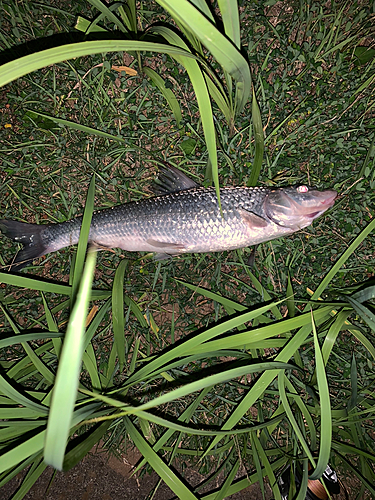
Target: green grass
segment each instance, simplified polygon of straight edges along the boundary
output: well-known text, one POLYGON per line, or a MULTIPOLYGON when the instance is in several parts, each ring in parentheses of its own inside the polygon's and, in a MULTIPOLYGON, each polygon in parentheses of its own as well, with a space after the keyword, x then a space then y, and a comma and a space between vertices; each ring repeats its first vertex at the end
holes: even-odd
MULTIPOLYGON (((275 498, 281 498, 275 480, 289 463, 293 468, 310 461, 316 469, 312 477, 319 477, 328 460, 344 479, 348 473, 358 478, 352 496, 374 495, 374 383, 375 379, 374 258, 374 49, 369 2, 325 5, 318 3, 240 2, 239 26, 236 22, 237 3, 217 1, 224 23, 212 24, 212 14, 200 3, 204 15, 195 13, 191 3, 183 1, 179 12, 167 13, 169 2, 144 2, 138 11, 132 1, 114 17, 104 2, 74 2, 68 12, 64 1, 46 5, 24 2, 0 3, 0 64, 6 64, 1 90, 0 137, 0 217, 43 223, 60 222, 83 213, 90 181, 95 173, 95 192, 89 196, 97 209, 146 197, 158 162, 164 159, 188 172, 195 180, 232 185, 281 185, 302 183, 337 189, 341 195, 334 208, 312 226, 290 237, 259 245, 253 269, 247 265, 251 249, 208 255, 187 255, 162 263, 117 249, 98 253, 93 280, 88 279, 91 261, 83 262, 84 248, 71 248, 45 257, 18 276, 0 272, 0 419, 0 486, 31 465, 16 499, 27 492, 47 464, 66 470, 75 465, 100 439, 115 454, 134 443, 144 456, 143 464, 153 468, 180 498, 222 499, 267 476, 275 498), (63 60, 75 47, 51 50, 47 35, 75 33, 73 41, 90 25, 91 45, 107 29, 113 52, 81 46, 87 55, 63 60), (193 462, 207 478, 203 492, 181 481, 173 465, 193 462), (50 64, 42 68, 37 57, 20 66, 12 61, 38 49, 49 49, 50 64), (79 331, 73 357, 66 356, 73 335, 79 331), (137 74, 118 73, 111 65, 131 67, 137 74), (146 52, 147 43, 158 43, 160 52, 146 52), (152 25, 155 21, 170 22, 172 16, 176 25, 152 25), (253 83, 260 114, 250 93, 253 83), (63 383, 67 379, 71 392, 65 396, 63 383), (99 8, 103 15, 91 26, 99 8), (207 40, 208 26, 215 35, 207 40), (64 434, 55 432, 63 422, 64 434)), ((1 266, 12 260, 16 247, 2 237, 1 266)), ((306 476, 298 498, 305 496, 306 476)))

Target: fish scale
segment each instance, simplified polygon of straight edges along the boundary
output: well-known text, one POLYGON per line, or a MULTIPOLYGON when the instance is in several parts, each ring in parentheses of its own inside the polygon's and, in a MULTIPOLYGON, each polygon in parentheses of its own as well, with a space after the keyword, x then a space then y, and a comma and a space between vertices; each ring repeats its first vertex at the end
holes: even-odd
MULTIPOLYGON (((303 186, 280 188, 258 187, 227 187, 220 189, 221 211, 219 207, 215 189, 201 187, 176 168, 162 168, 157 192, 174 191, 165 194, 94 212, 88 240, 100 247, 118 247, 124 250, 155 252, 158 258, 193 252, 212 252, 235 249, 256 244, 290 234, 311 224, 313 220, 332 206, 337 195, 333 190, 319 191, 303 186)), ((49 225, 37 225, 8 220, 0 220, 0 229, 10 238, 23 244, 24 248, 19 252, 12 266, 13 270, 19 270, 29 261, 47 253, 78 243, 82 220, 81 216, 65 222, 49 225)))
POLYGON ((89 239, 103 246, 118 246, 126 250, 131 250, 133 240, 138 239, 138 245, 143 245, 142 250, 155 251, 155 247, 148 242, 152 240, 183 245, 186 250, 199 252, 220 250, 228 247, 228 234, 232 239, 232 244, 237 245, 240 238, 245 239, 248 233, 238 209, 242 209, 263 216, 262 202, 268 190, 261 189, 241 188, 225 188, 220 190, 220 195, 223 217, 220 212, 215 190, 211 188, 199 188, 192 190, 179 192, 168 195, 130 203, 94 214, 92 226, 89 239))

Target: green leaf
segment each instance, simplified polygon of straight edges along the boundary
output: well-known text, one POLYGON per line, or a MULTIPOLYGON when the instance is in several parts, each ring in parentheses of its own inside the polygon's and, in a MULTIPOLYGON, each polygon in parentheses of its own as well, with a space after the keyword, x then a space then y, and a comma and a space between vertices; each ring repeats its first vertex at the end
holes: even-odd
POLYGON ((45 436, 45 429, 32 437, 25 440, 20 444, 15 446, 11 449, 0 456, 0 473, 9 469, 24 461, 28 457, 34 454, 38 453, 42 450, 45 436))
POLYGON ((251 174, 247 183, 247 186, 251 187, 256 186, 261 170, 263 160, 264 148, 264 137, 262 121, 259 107, 257 101, 255 92, 253 87, 252 100, 252 118, 254 130, 255 142, 255 154, 254 161, 252 167, 251 174))
POLYGON ((70 448, 64 457, 63 468, 64 471, 68 471, 80 462, 100 440, 105 433, 108 429, 111 424, 110 420, 101 423, 95 426, 90 429, 85 433, 85 437, 82 441, 82 436, 80 436, 76 439, 77 443, 74 441, 69 442, 70 448))
POLYGON ((336 275, 339 270, 363 241, 375 228, 375 218, 364 228, 349 246, 346 251, 342 254, 321 282, 316 290, 312 295, 311 300, 318 300, 321 295, 328 285, 333 279, 336 275))
POLYGON ((231 40, 238 49, 240 49, 240 31, 239 12, 239 8, 237 0, 218 0, 218 4, 221 14, 224 26, 226 36, 231 40))
POLYGON ((22 500, 32 487, 43 472, 47 467, 47 463, 46 465, 44 461, 41 452, 27 472, 26 476, 23 479, 21 484, 13 495, 11 500, 22 500))
MULTIPOLYGON (((34 412, 35 416, 44 416, 48 414, 48 408, 45 406, 38 403, 32 398, 25 393, 17 389, 0 374, 0 394, 7 396, 12 402, 17 403, 17 405, 21 405, 34 412)), ((16 407, 13 418, 15 418, 17 414, 16 407)))
POLYGON ((317 381, 319 392, 319 397, 321 412, 320 439, 320 447, 318 461, 315 470, 310 476, 310 480, 320 479, 322 476, 327 466, 331 452, 332 430, 332 421, 330 397, 328 385, 323 358, 321 353, 313 316, 312 317, 312 321, 313 329, 316 367, 317 381))
POLYGON ((71 292, 71 298, 73 303, 81 278, 86 254, 93 211, 94 210, 95 190, 95 174, 91 179, 87 195, 84 213, 81 227, 79 240, 73 273, 73 278, 71 292))
POLYGON ((120 20, 112 11, 117 8, 120 4, 116 2, 112 5, 108 6, 100 0, 90 0, 90 3, 97 9, 102 13, 94 22, 94 27, 102 18, 106 18, 114 23, 121 32, 126 33, 127 31, 126 27, 122 24, 120 20))
MULTIPOLYGON (((159 4, 163 6, 187 31, 194 34, 210 52, 218 62, 231 76, 237 83, 239 91, 238 106, 237 113, 240 113, 247 101, 251 91, 251 80, 250 69, 248 63, 234 43, 233 43, 220 32, 212 21, 202 13, 191 3, 187 0, 179 0, 177 4, 174 0, 157 0, 159 4)), ((228 18, 227 14, 225 22, 229 31, 232 31, 233 36, 237 37, 235 25, 236 21, 234 19, 233 30, 228 28, 228 18)))
POLYGON ((177 127, 180 128, 182 119, 181 109, 178 101, 171 89, 166 87, 165 82, 152 68, 145 66, 143 68, 144 73, 150 78, 160 91, 168 103, 170 107, 175 119, 177 123, 177 127))
POLYGON ((196 146, 197 142, 193 139, 191 138, 189 138, 184 140, 180 143, 179 147, 184 151, 185 155, 190 155, 194 150, 196 146))
MULTIPOLYGON (((218 172, 217 152, 216 145, 216 135, 210 98, 206 83, 205 78, 196 60, 183 57, 175 56, 176 60, 182 64, 188 73, 194 89, 196 96, 201 116, 203 130, 204 134, 212 170, 212 177, 216 190, 219 205, 221 208, 220 199, 220 190, 218 172)), ((179 35, 170 29, 163 26, 154 26, 152 31, 163 36, 168 42, 178 46, 188 51, 188 47, 179 35)))
POLYGON ((91 285, 96 263, 96 251, 89 251, 82 278, 69 322, 57 372, 55 386, 53 390, 51 406, 48 421, 44 455, 46 463, 59 470, 63 469, 63 463, 65 450, 72 423, 73 412, 76 400, 83 355, 85 326, 91 285))
POLYGON ((285 389, 286 379, 285 373, 281 372, 278 376, 278 385, 280 397, 282 404, 287 416, 291 426, 305 454, 309 459, 312 464, 316 464, 315 463, 312 452, 307 442, 301 429, 300 428, 294 415, 295 411, 291 407, 288 400, 285 389))
POLYGON ((373 332, 375 332, 375 314, 368 308, 353 298, 351 297, 347 297, 349 302, 353 307, 357 313, 368 326, 370 327, 373 332))
POLYGON ((224 383, 233 379, 245 376, 245 375, 265 370, 273 370, 277 369, 281 370, 292 369, 296 369, 295 365, 286 363, 272 362, 263 362, 261 363, 255 363, 251 365, 247 365, 236 368, 228 369, 214 375, 205 377, 197 381, 191 382, 160 396, 154 398, 150 401, 139 406, 136 410, 147 410, 184 397, 202 389, 224 383))
POLYGON ((14 80, 39 69, 70 59, 101 53, 113 52, 145 50, 146 51, 166 53, 173 57, 178 56, 182 56, 195 59, 193 54, 180 48, 165 44, 141 41, 113 39, 114 40, 102 40, 82 42, 58 46, 53 48, 40 51, 17 59, 0 66, 0 87, 1 87, 14 80))
POLYGON ((119 361, 120 371, 122 371, 125 363, 125 343, 126 345, 125 335, 124 300, 124 275, 130 261, 124 259, 120 263, 116 271, 113 283, 112 294, 112 315, 114 339, 115 344, 119 361))
POLYGON ((368 46, 357 46, 354 51, 354 54, 357 59, 357 65, 362 66, 366 64, 375 58, 375 49, 372 48, 368 46))
POLYGON ((97 25, 93 25, 91 21, 87 19, 82 16, 78 16, 74 28, 78 30, 78 31, 85 32, 85 34, 90 27, 90 32, 106 32, 107 30, 97 25))
POLYGON ((138 449, 147 460, 150 465, 161 478, 172 490, 179 498, 186 500, 199 500, 193 493, 176 475, 151 447, 146 440, 140 433, 128 417, 124 417, 129 435, 138 449))
POLYGON ((287 300, 288 314, 291 318, 295 316, 296 307, 295 304, 293 287, 290 276, 290 273, 288 272, 287 293, 287 300))

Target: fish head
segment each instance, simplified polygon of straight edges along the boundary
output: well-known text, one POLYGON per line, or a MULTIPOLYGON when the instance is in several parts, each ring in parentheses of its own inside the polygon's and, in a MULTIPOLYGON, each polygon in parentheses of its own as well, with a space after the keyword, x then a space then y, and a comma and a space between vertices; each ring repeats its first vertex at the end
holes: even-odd
POLYGON ((264 204, 265 211, 268 217, 276 224, 280 226, 296 230, 309 226, 313 220, 317 218, 333 205, 337 196, 337 192, 333 190, 318 191, 317 189, 302 185, 301 186, 280 188, 273 190, 266 196, 264 204))

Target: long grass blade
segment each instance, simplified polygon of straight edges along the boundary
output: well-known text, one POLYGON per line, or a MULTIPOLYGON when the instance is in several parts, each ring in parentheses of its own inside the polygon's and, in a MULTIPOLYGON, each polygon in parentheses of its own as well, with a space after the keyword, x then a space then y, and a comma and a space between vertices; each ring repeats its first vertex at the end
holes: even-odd
POLYGON ((171 109, 172 112, 177 123, 177 127, 181 127, 180 126, 182 119, 181 109, 178 101, 171 89, 166 87, 165 82, 156 71, 149 67, 144 66, 143 69, 144 73, 149 77, 163 95, 171 109))
POLYGON ((356 249, 363 241, 375 228, 375 218, 365 227, 349 246, 346 251, 342 254, 321 282, 318 287, 315 291, 310 300, 317 300, 321 295, 328 285, 336 275, 338 271, 353 253, 356 249))
POLYGON ((18 464, 23 462, 25 459, 31 455, 38 453, 42 450, 44 441, 45 433, 45 429, 32 437, 27 439, 17 446, 15 446, 11 449, 0 456, 0 473, 12 468, 18 464))
POLYGON ((84 346, 85 325, 91 286, 96 260, 96 251, 89 251, 77 297, 71 315, 64 342, 54 388, 48 422, 45 446, 45 462, 57 469, 62 470, 65 450, 71 426, 74 407, 76 400, 84 346))
POLYGON ((278 376, 278 385, 280 396, 280 398, 291 426, 297 438, 307 457, 310 459, 311 463, 315 464, 313 456, 308 444, 305 439, 304 435, 298 424, 288 400, 285 389, 286 380, 285 373, 281 372, 278 376))
POLYGON ((224 36, 217 28, 212 21, 203 14, 191 3, 186 0, 180 0, 177 5, 173 0, 158 0, 158 3, 171 13, 180 25, 184 26, 186 30, 193 33, 206 47, 227 73, 237 82, 238 104, 236 112, 240 113, 245 105, 251 92, 251 78, 249 65, 234 43, 224 36))
POLYGON ((193 493, 176 475, 172 470, 159 456, 152 448, 136 428, 129 418, 125 417, 127 425, 127 429, 131 438, 139 450, 162 480, 167 484, 178 497, 185 500, 199 500, 193 493))
POLYGON ((375 331, 375 314, 368 308, 356 300, 351 297, 347 297, 349 302, 357 313, 362 319, 370 328, 374 333, 375 331))
POLYGON ((92 216, 94 208, 95 190, 95 174, 91 179, 87 195, 84 213, 80 233, 77 252, 74 266, 71 293, 71 299, 73 303, 81 279, 83 270, 90 230, 92 216))
POLYGON ((77 443, 72 442, 72 447, 66 454, 64 458, 63 466, 63 470, 67 471, 79 463, 90 450, 97 444, 108 429, 111 424, 111 421, 105 421, 96 426, 91 428, 86 434, 85 432, 85 437, 83 441, 81 436, 77 439, 77 443))
MULTIPOLYGON (((183 56, 176 56, 176 60, 182 64, 188 73, 194 89, 201 115, 202 125, 212 170, 212 177, 216 190, 218 201, 220 207, 220 198, 216 141, 216 135, 210 98, 206 83, 205 78, 196 60, 187 58, 183 56)), ((176 33, 170 29, 162 26, 153 27, 153 32, 157 33, 163 36, 168 42, 181 47, 187 52, 188 48, 184 41, 176 33)))
POLYGON ((252 98, 252 118, 254 130, 255 142, 255 154, 251 172, 249 179, 246 185, 250 187, 256 186, 261 170, 263 160, 264 148, 264 137, 262 121, 260 111, 255 92, 253 87, 252 98))
POLYGON ((103 40, 74 43, 60 46, 48 49, 26 56, 17 59, 0 66, 0 87, 1 87, 14 80, 39 69, 70 59, 101 53, 110 52, 146 50, 146 51, 166 53, 172 56, 184 56, 190 58, 196 58, 193 54, 180 48, 165 44, 144 41, 122 40, 103 40))
POLYGON ((125 363, 125 329, 124 306, 124 275, 129 263, 128 260, 123 259, 121 262, 116 271, 112 291, 112 315, 114 339, 118 357, 120 371, 122 371, 125 363))
POLYGON ((314 471, 309 478, 313 480, 321 478, 327 466, 330 457, 332 436, 332 421, 330 397, 324 362, 320 348, 314 320, 312 316, 312 322, 314 339, 317 381, 319 390, 319 396, 321 411, 320 440, 320 444, 319 457, 314 471))

